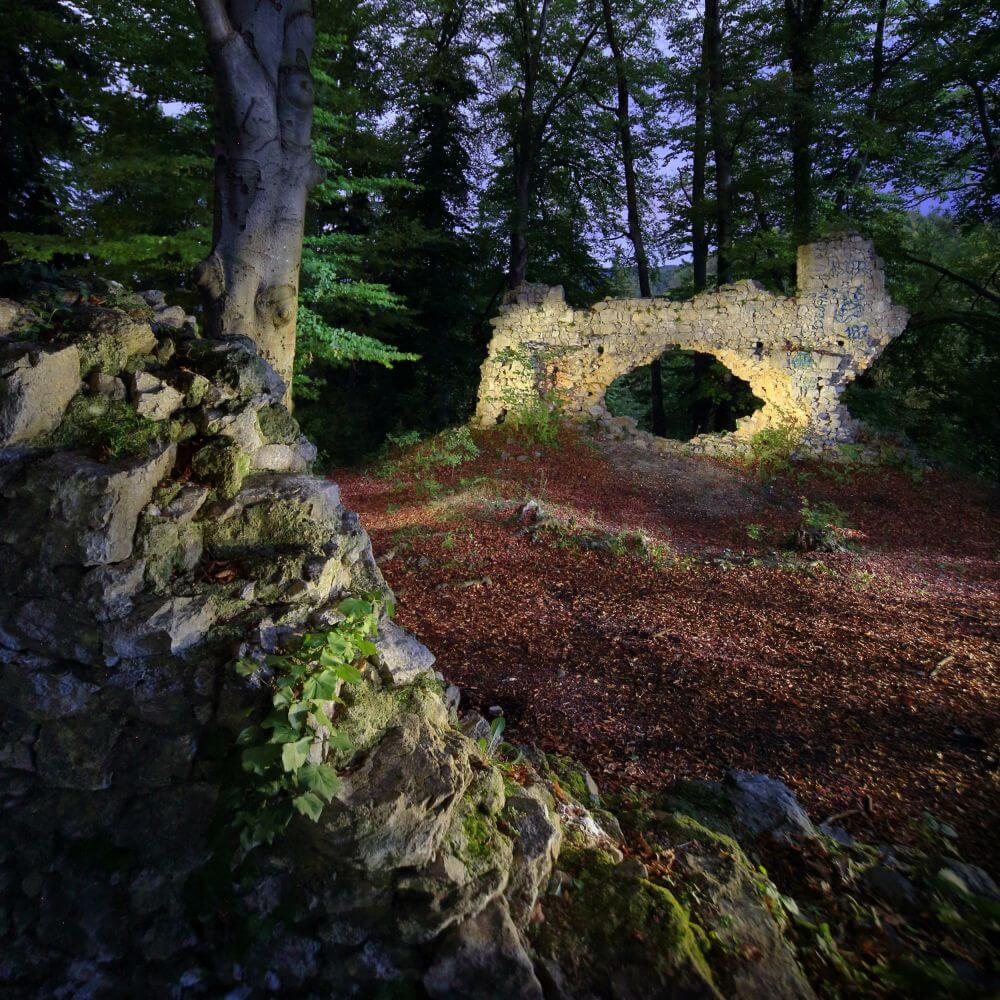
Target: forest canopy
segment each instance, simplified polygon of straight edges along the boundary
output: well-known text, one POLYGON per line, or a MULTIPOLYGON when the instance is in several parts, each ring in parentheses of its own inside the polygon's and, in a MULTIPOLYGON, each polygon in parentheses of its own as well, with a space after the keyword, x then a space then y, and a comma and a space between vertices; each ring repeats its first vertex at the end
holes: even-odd
MULTIPOLYGON (((882 430, 905 434, 928 454, 994 477, 1000 472, 1000 432, 994 395, 998 375, 1000 153, 997 146, 998 14, 986 0, 821 0, 672 2, 526 0, 482 5, 460 0, 322 0, 316 4, 314 156, 327 176, 310 194, 299 299, 295 391, 300 417, 330 455, 351 459, 376 449, 388 433, 435 430, 469 416, 493 316, 505 290, 524 280, 564 285, 569 302, 583 306, 610 294, 663 294, 682 298, 717 283, 752 277, 775 291, 793 291, 796 244, 847 229, 872 238, 886 264, 892 296, 912 312, 908 329, 846 397, 852 412, 882 430)), ((141 6, 116 0, 0 0, 6 30, 0 46, 0 225, 4 291, 52 270, 110 277, 196 303, 190 269, 208 252, 212 226, 211 80, 203 36, 190 0, 158 0, 141 6)), ((701 373, 675 364, 653 372, 653 394, 700 393, 701 373)))

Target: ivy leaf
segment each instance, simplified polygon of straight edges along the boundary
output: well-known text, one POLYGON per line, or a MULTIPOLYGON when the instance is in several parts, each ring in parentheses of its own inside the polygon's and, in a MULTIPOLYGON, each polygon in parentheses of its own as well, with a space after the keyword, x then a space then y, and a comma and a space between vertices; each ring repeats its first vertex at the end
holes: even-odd
POLYGON ((347 663, 339 665, 335 671, 342 681, 348 684, 356 684, 360 682, 362 678, 360 671, 352 665, 347 663))
POLYGON ((240 677, 248 678, 257 673, 260 668, 260 664, 255 661, 248 658, 242 658, 236 662, 235 668, 236 672, 240 677))
POLYGON ((335 669, 326 669, 314 678, 315 686, 315 694, 312 696, 317 700, 326 701, 331 700, 337 696, 340 685, 340 680, 335 669))
POLYGON ((269 742, 272 744, 285 744, 297 741, 301 738, 301 734, 300 730, 286 724, 273 727, 273 730, 269 742))
POLYGON ((313 765, 309 764, 302 768, 297 776, 301 785, 327 802, 333 798, 340 786, 341 782, 334 769, 326 764, 313 765))
POLYGON ((242 751, 241 759, 243 769, 258 775, 264 775, 269 768, 277 764, 279 751, 277 746, 270 745, 248 747, 242 751))
POLYGON ((362 639, 358 639, 355 644, 362 656, 371 657, 375 655, 377 651, 375 644, 368 640, 362 639))
POLYGON ((338 604, 338 611, 348 617, 352 617, 360 619, 371 615, 373 611, 373 607, 371 602, 357 598, 347 598, 338 604))
POLYGON ((328 745, 330 749, 346 751, 353 749, 353 745, 349 737, 345 733, 335 731, 330 733, 328 740, 328 745))
POLYGON ((293 742, 284 744, 281 748, 281 759, 285 772, 294 772, 299 770, 306 762, 312 742, 312 736, 293 742))
POLYGON ((348 654, 350 645, 345 636, 335 633, 331 633, 328 637, 327 647, 320 653, 320 663, 325 666, 334 665, 338 662, 342 661, 348 654))
POLYGON ((253 724, 244 728, 238 735, 236 741, 237 746, 244 747, 252 745, 256 741, 259 736, 259 728, 253 724))
POLYGON ((290 704, 288 708, 288 719, 290 725, 300 730, 304 724, 310 710, 310 705, 305 701, 295 701, 290 704))
POLYGON ((260 724, 261 729, 272 729, 281 726, 288 726, 288 712, 283 708, 277 707, 264 718, 260 724))
POLYGON ((315 822, 318 822, 323 810, 323 801, 315 794, 311 792, 306 792, 301 795, 297 796, 292 800, 294 808, 302 815, 307 816, 315 822))

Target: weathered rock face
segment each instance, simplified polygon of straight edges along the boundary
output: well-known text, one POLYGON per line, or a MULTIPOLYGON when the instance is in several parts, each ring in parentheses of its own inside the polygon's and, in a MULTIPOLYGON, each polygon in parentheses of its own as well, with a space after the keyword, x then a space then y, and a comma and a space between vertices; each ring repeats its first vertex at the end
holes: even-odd
POLYGON ((445 987, 473 997, 482 969, 508 970, 539 996, 523 932, 529 912, 549 875, 558 829, 552 798, 538 776, 530 807, 508 807, 501 777, 459 727, 425 646, 384 617, 366 681, 348 693, 337 718, 353 749, 330 751, 344 783, 318 825, 297 820, 279 847, 217 877, 212 825, 227 820, 220 793, 237 732, 267 693, 232 669, 240 651, 269 651, 302 630, 332 628, 339 599, 348 594, 390 595, 357 518, 343 508, 336 485, 305 474, 315 452, 282 404, 285 387, 248 341, 204 341, 155 292, 135 309, 80 304, 60 330, 40 331, 41 342, 0 341, 9 363, 0 372, 4 447, 0 452, 0 553, 6 569, 0 607, 0 987, 5 996, 131 995, 139 990, 165 996, 315 992, 324 996, 369 996, 386 984, 407 983, 438 996, 445 987), (503 833, 508 816, 526 835, 503 833))
POLYGON ((569 416, 612 423, 603 394, 614 379, 654 360, 672 346, 712 354, 749 385, 765 406, 740 422, 731 440, 738 441, 771 426, 791 426, 801 431, 805 447, 819 450, 854 440, 857 426, 839 401, 847 384, 876 360, 888 343, 904 329, 908 314, 887 297, 882 269, 870 242, 854 236, 799 247, 797 295, 789 298, 773 295, 754 282, 744 281, 680 302, 638 299, 606 300, 587 310, 573 310, 565 305, 561 288, 526 286, 514 293, 493 324, 495 330, 483 368, 476 419, 489 426, 541 398, 557 399, 569 416))

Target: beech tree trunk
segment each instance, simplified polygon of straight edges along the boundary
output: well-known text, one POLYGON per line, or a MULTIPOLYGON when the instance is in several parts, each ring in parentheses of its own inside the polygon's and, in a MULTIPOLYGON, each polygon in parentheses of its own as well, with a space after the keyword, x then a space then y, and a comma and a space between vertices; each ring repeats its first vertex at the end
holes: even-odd
MULTIPOLYGON (((617 33, 610 0, 601 0, 606 36, 614 60, 617 88, 617 121, 625 182, 628 235, 634 249, 640 294, 644 298, 652 298, 648 259, 645 249, 640 217, 630 118, 630 90, 626 63, 617 33)), ((660 362, 657 358, 650 365, 651 412, 653 433, 665 436, 666 424, 663 406, 662 372, 660 362)))
POLYGON ((823 0, 784 0, 786 48, 791 76, 792 96, 790 103, 790 132, 793 188, 792 207, 792 231, 798 245, 808 242, 812 233, 814 204, 812 177, 813 161, 813 149, 816 127, 815 88, 815 62, 816 34, 823 10, 823 0))
POLYGON ((215 86, 215 197, 212 253, 196 268, 195 278, 204 298, 208 331, 214 336, 247 335, 290 387, 293 367, 301 253, 308 190, 324 177, 312 156, 313 83, 309 66, 316 34, 312 0, 195 0, 208 41, 215 86))
POLYGON ((707 156, 706 117, 707 93, 708 87, 705 70, 705 60, 703 51, 696 82, 694 116, 694 135, 691 203, 693 284, 695 293, 704 291, 707 286, 708 237, 706 231, 706 178, 707 156))
POLYGON ((703 50, 708 89, 710 126, 715 168, 716 207, 717 286, 730 282, 732 275, 732 152, 728 141, 721 52, 722 33, 718 0, 705 0, 703 50))
POLYGON ((524 114, 515 142, 514 155, 514 194, 511 223, 509 263, 507 284, 509 289, 516 289, 525 281, 528 261, 528 232, 531 202, 531 183, 534 172, 533 128, 528 114, 524 114))

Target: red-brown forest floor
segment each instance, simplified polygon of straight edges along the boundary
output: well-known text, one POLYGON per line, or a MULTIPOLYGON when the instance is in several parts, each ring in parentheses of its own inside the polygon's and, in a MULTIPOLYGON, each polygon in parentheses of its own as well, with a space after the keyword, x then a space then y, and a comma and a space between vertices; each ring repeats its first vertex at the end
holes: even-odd
POLYGON ((836 476, 815 466, 765 487, 756 472, 704 458, 656 457, 624 444, 595 444, 568 432, 547 448, 495 433, 477 435, 479 458, 403 480, 350 470, 335 470, 346 505, 360 513, 399 605, 397 618, 435 652, 440 670, 463 690, 463 708, 502 707, 510 740, 569 755, 587 765, 603 788, 661 787, 679 778, 718 778, 731 767, 766 773, 788 781, 815 819, 851 811, 841 823, 857 835, 907 840, 926 811, 956 827, 968 858, 997 871, 998 731, 1000 680, 1000 518, 985 488, 935 471, 916 482, 902 471, 877 468, 836 476), (638 528, 670 549, 666 562, 582 547, 565 532, 526 533, 514 517, 529 497, 560 515, 615 531, 638 528), (837 504, 860 534, 855 552, 804 556, 781 548, 798 521, 800 497, 837 504))

